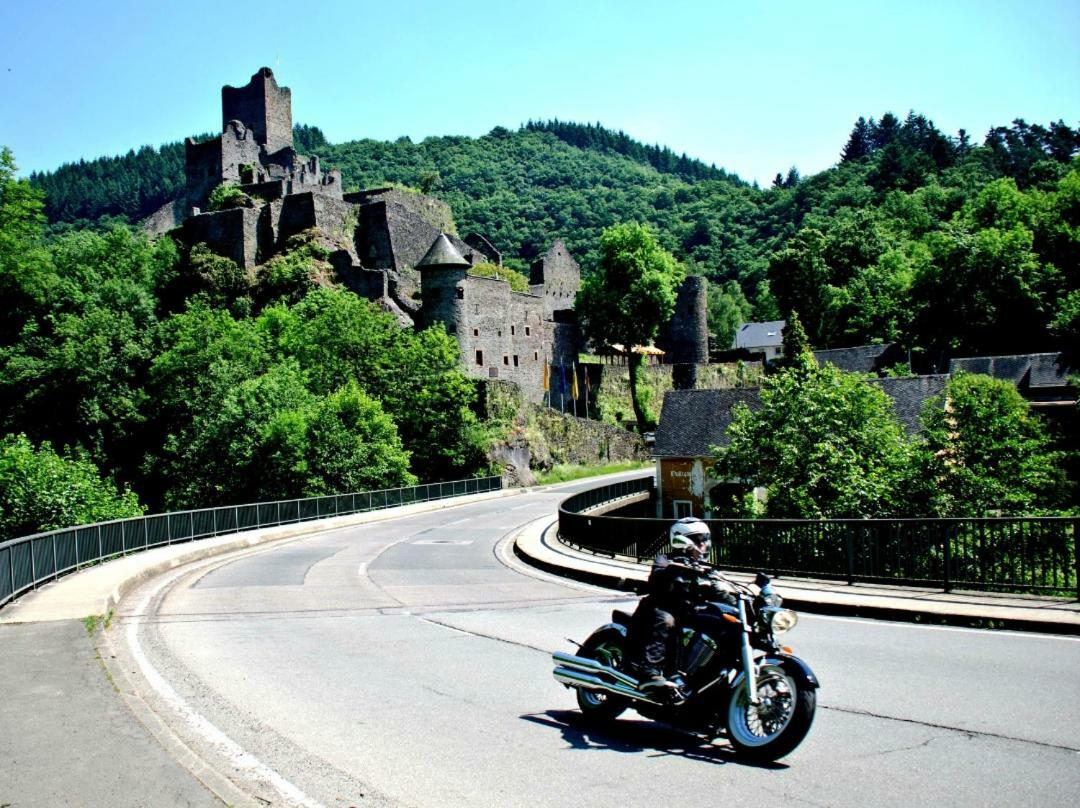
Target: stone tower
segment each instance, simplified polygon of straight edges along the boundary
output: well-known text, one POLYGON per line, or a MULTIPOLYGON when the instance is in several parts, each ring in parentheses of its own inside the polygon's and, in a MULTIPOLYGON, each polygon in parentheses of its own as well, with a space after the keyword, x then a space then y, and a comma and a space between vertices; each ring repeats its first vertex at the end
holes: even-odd
POLYGON ((273 154, 284 148, 293 148, 293 129, 291 109, 291 90, 286 87, 279 87, 271 70, 264 66, 254 74, 246 86, 238 88, 226 85, 222 89, 222 122, 223 130, 227 128, 230 121, 238 120, 253 131, 255 142, 265 147, 266 154, 273 154))
POLYGON ((422 305, 422 322, 426 326, 441 322, 445 325, 447 333, 457 336, 464 321, 465 296, 463 283, 470 265, 460 254, 444 233, 440 233, 426 254, 416 265, 421 277, 422 305))
POLYGON ((708 364, 707 282, 703 276, 688 275, 677 291, 676 304, 671 320, 662 328, 656 344, 665 351, 667 363, 674 365, 673 378, 677 389, 693 388, 696 378, 696 364, 708 364))

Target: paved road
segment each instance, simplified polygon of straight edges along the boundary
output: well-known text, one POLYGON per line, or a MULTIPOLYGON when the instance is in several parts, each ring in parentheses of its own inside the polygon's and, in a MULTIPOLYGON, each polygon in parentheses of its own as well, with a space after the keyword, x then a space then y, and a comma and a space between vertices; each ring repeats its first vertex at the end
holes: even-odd
POLYGON ((112 632, 118 667, 130 674, 175 735, 168 746, 194 754, 272 804, 463 806, 710 805, 808 804, 813 805, 1030 805, 1080 791, 1080 640, 1069 638, 943 629, 806 615, 789 640, 823 679, 818 719, 804 745, 779 765, 759 768, 737 764, 722 741, 709 745, 628 714, 613 730, 597 732, 579 725, 572 694, 551 680, 549 653, 586 636, 624 596, 521 572, 506 564, 504 540, 526 522, 550 512, 567 489, 530 494, 316 536, 246 554, 211 560, 198 568, 149 583, 127 600, 112 632))

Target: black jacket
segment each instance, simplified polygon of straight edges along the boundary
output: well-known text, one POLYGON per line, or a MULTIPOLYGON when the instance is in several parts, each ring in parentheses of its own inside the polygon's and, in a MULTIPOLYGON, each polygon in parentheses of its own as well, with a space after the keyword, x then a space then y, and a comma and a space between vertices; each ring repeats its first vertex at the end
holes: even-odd
POLYGON ((696 601, 702 578, 707 575, 707 570, 686 555, 680 554, 669 556, 663 554, 656 556, 647 584, 647 593, 657 607, 670 611, 688 611, 696 601))

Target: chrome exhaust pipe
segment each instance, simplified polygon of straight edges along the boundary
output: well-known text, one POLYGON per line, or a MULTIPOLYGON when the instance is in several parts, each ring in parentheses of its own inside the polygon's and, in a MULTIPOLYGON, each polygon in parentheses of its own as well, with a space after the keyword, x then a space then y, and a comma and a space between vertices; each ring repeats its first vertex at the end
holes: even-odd
POLYGON ((552 659, 557 665, 595 675, 607 677, 631 689, 637 689, 639 685, 638 680, 621 671, 589 658, 577 656, 556 650, 552 655, 552 659))
POLYGON ((553 675, 556 680, 565 685, 605 692, 635 700, 658 704, 638 690, 639 681, 623 672, 595 660, 562 652, 556 652, 551 656, 556 665, 553 675))
POLYGON ((554 668, 553 675, 555 680, 564 685, 615 695, 636 701, 658 704, 659 703, 643 695, 638 691, 621 684, 601 680, 598 676, 562 666, 554 668))

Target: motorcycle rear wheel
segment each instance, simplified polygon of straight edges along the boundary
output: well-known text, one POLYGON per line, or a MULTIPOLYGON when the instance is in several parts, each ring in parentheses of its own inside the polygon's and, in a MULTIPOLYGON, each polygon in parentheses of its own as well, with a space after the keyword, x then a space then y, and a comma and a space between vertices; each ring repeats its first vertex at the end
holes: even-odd
MULTIPOLYGON (((605 723, 613 720, 626 710, 629 705, 628 700, 606 693, 577 688, 576 693, 577 702, 584 718, 595 723, 605 723)), ((626 655, 625 638, 617 632, 610 631, 591 636, 580 648, 578 655, 599 661, 611 667, 622 669, 626 655)))
POLYGON ((788 754, 800 744, 810 729, 816 709, 816 690, 802 687, 779 666, 762 666, 756 675, 759 705, 750 704, 745 686, 741 687, 732 695, 727 712, 728 739, 740 757, 761 762, 776 760, 788 754))

